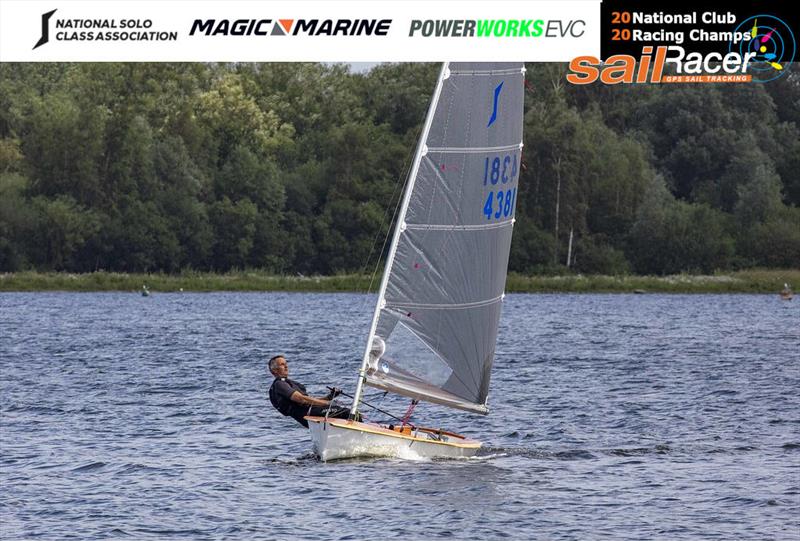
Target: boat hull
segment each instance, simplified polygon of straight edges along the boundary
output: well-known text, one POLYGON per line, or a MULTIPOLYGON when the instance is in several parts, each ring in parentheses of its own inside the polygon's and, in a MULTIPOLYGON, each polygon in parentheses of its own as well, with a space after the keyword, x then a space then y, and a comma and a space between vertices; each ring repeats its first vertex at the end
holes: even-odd
POLYGON ((462 458, 474 456, 481 446, 480 442, 455 434, 433 429, 420 428, 408 433, 402 433, 377 424, 365 423, 341 419, 326 419, 322 417, 306 417, 311 434, 314 453, 323 461, 363 457, 392 457, 408 459, 449 458, 462 458))

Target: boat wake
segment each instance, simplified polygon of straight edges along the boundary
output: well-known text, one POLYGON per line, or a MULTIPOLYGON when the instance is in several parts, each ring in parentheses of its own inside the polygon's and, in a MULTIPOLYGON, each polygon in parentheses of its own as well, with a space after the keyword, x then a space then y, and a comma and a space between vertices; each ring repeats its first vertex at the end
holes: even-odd
POLYGON ((607 456, 628 457, 667 454, 672 450, 667 444, 660 444, 650 447, 643 447, 600 449, 580 449, 558 450, 539 448, 515 447, 483 447, 476 457, 484 459, 490 458, 519 457, 540 460, 558 460, 562 461, 585 460, 591 460, 607 456))

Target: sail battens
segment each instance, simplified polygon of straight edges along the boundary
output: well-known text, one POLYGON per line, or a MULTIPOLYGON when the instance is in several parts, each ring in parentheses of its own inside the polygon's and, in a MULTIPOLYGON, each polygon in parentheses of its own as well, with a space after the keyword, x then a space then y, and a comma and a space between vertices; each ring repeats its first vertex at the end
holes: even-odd
POLYGON ((504 152, 508 152, 520 149, 521 143, 517 144, 486 147, 435 147, 427 149, 428 153, 453 153, 474 154, 481 153, 504 152))
POLYGON ((511 69, 485 70, 471 70, 455 71, 451 70, 449 75, 466 76, 487 76, 508 75, 521 74, 521 68, 513 68, 511 69))
POLYGON ((415 309, 459 310, 487 306, 499 302, 504 298, 502 294, 498 296, 488 299, 466 303, 427 303, 396 302, 386 299, 386 308, 392 308, 415 309))
POLYGON ((406 229, 424 231, 472 231, 489 230, 507 227, 512 225, 514 223, 514 219, 510 219, 499 222, 486 224, 464 225, 442 224, 416 224, 406 223, 406 229))

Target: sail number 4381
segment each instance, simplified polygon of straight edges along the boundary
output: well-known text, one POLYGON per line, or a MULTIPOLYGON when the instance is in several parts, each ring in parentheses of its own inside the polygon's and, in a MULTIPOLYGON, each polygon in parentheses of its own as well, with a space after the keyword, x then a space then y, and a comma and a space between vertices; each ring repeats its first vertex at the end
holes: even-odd
POLYGON ((493 219, 498 219, 502 217, 507 217, 513 213, 516 194, 516 187, 505 191, 503 189, 496 192, 489 192, 483 208, 483 212, 486 216, 487 220, 493 219))
MULTIPOLYGON (((506 184, 515 180, 518 173, 518 162, 516 154, 502 156, 486 157, 485 162, 483 186, 489 185, 506 184)), ((483 212, 488 220, 507 217, 513 213, 516 194, 516 187, 506 190, 490 191, 484 204, 483 212)))

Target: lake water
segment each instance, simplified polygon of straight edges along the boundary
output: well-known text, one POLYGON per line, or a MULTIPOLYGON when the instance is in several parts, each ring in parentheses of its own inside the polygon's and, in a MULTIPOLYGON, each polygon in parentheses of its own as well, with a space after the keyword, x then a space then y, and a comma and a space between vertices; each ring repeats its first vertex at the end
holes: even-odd
MULTIPOLYGON (((0 539, 436 539, 800 539, 800 301, 782 302, 777 295, 514 295, 506 297, 490 397, 491 414, 482 417, 421 403, 413 420, 458 431, 486 442, 478 458, 454 461, 355 460, 322 464, 312 456, 307 431, 272 409, 265 396, 270 382, 264 361, 275 352, 286 353, 291 375, 321 396, 327 383, 352 391, 375 297, 350 294, 181 293, 144 296, 132 293, 0 293, 0 539)), ((370 390, 366 399, 399 414, 408 401, 370 390)))

